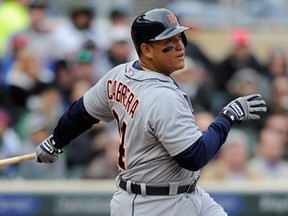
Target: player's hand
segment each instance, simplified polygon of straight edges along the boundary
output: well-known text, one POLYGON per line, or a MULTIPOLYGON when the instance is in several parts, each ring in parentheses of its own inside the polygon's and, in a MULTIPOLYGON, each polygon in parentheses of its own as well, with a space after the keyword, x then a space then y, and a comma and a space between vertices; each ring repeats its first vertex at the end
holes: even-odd
POLYGON ((225 115, 223 116, 229 117, 228 118, 232 124, 235 123, 240 123, 241 121, 253 119, 254 120, 260 119, 259 111, 260 112, 266 112, 267 109, 265 101, 260 97, 263 97, 259 94, 251 94, 253 95, 243 96, 245 97, 240 97, 234 100, 227 105, 221 110, 220 115, 225 115))
POLYGON ((55 148, 55 142, 52 136, 53 135, 51 135, 41 143, 40 143, 36 149, 36 161, 40 163, 52 163, 58 160, 58 155, 62 153, 63 151, 60 149, 55 148))

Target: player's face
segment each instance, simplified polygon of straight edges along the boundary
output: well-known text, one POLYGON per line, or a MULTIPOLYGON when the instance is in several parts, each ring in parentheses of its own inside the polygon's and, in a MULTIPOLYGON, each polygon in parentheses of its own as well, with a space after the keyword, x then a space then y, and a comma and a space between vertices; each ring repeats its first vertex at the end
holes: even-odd
POLYGON ((185 47, 182 40, 181 34, 179 34, 175 36, 164 40, 148 43, 151 47, 151 56, 150 61, 151 61, 155 71, 168 75, 175 71, 184 68, 185 47))

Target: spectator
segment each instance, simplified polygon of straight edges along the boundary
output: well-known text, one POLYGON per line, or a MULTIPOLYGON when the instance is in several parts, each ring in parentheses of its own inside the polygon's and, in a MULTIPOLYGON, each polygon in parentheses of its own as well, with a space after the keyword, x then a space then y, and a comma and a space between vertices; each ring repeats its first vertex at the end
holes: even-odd
POLYGON ((74 77, 75 75, 75 80, 86 80, 90 82, 92 84, 91 85, 96 83, 98 81, 99 77, 99 76, 94 70, 94 53, 91 51, 87 49, 83 49, 78 52, 75 66, 73 69, 74 77))
POLYGON ((266 121, 265 122, 265 128, 273 130, 275 133, 280 135, 284 141, 285 143, 285 152, 284 159, 287 160, 288 160, 288 116, 280 113, 274 113, 267 117, 266 121))
MULTIPOLYGON (((226 88, 227 86, 227 96, 226 100, 222 100, 226 103, 230 101, 231 99, 247 95, 252 94, 258 93, 262 95, 263 99, 267 102, 268 106, 271 104, 271 96, 272 92, 271 91, 270 82, 263 76, 253 69, 249 68, 243 68, 236 72, 235 73, 227 83, 226 88)), ((252 123, 248 125, 245 123, 240 126, 244 130, 248 128, 247 133, 251 133, 252 132, 257 134, 259 131, 263 126, 264 122, 264 118, 260 121, 256 121, 250 122, 252 123)))
MULTIPOLYGON (((123 26, 115 26, 110 30, 110 34, 109 37, 110 43, 107 54, 108 63, 107 68, 109 70, 118 65, 126 62, 127 61, 131 60, 132 56, 132 52, 134 52, 134 49, 132 49, 133 45, 130 36, 130 30, 123 26)), ((104 75, 103 73, 102 76, 104 75)))
POLYGON ((67 109, 70 104, 70 99, 69 99, 72 87, 75 81, 75 75, 73 70, 74 64, 74 63, 68 61, 68 60, 63 59, 61 60, 56 61, 54 70, 55 74, 55 83, 57 87, 61 94, 65 109, 66 107, 67 109))
POLYGON ((197 111, 199 112, 195 113, 195 119, 200 131, 205 131, 214 119, 215 118, 213 114, 209 112, 205 111, 197 111))
POLYGON ((7 41, 11 35, 12 34, 28 26, 29 22, 29 17, 28 12, 26 8, 26 4, 23 3, 26 1, 16 0, 4 0, 0 5, 0 24, 1 28, 0 35, 0 60, 3 56, 5 47, 7 41))
POLYGON ((265 76, 272 80, 279 76, 288 76, 287 65, 287 56, 285 50, 279 47, 276 47, 271 49, 269 54, 268 59, 265 66, 265 76))
POLYGON ((194 102, 193 104, 201 104, 200 100, 199 103, 195 103, 195 98, 198 91, 201 85, 207 81, 207 74, 200 68, 195 64, 194 60, 188 57, 186 57, 185 62, 185 67, 182 69, 175 72, 171 75, 176 81, 182 91, 183 91, 189 96, 190 100, 194 102))
POLYGON ((92 87, 93 83, 92 85, 89 80, 83 79, 78 79, 73 85, 71 91, 70 98, 70 102, 71 104, 75 101, 77 100, 84 95, 84 94, 88 89, 92 87))
POLYGON ((58 46, 53 38, 54 27, 51 22, 48 21, 47 10, 47 2, 44 0, 31 0, 28 6, 29 15, 31 20, 30 25, 26 28, 18 32, 11 36, 8 42, 7 47, 5 54, 11 60, 6 62, 4 74, 9 73, 7 72, 11 67, 15 59, 17 57, 17 53, 15 53, 15 47, 19 46, 28 49, 37 54, 44 66, 50 69, 53 69, 55 59, 59 58, 58 46))
POLYGON ((129 60, 134 59, 137 55, 133 47, 133 44, 130 35, 130 25, 129 27, 130 22, 125 11, 122 9, 116 8, 118 9, 112 9, 109 16, 109 22, 106 27, 107 38, 109 42, 107 48, 107 52, 100 62, 96 65, 95 70, 97 70, 101 77, 104 76, 106 71, 108 71, 117 65, 125 62, 129 60))
POLYGON ((55 34, 55 38, 59 43, 59 47, 61 55, 63 59, 76 59, 79 51, 88 47, 92 48, 97 56, 101 56, 107 49, 108 43, 106 35, 98 29, 94 22, 95 20, 95 9, 88 5, 84 5, 80 2, 77 6, 75 2, 75 5, 72 5, 68 15, 68 20, 59 26, 56 30, 55 34))
MULTIPOLYGON (((72 141, 71 142, 72 145, 69 148, 67 152, 67 165, 69 170, 68 174, 69 178, 82 178, 84 174, 86 168, 85 168, 95 155, 93 144, 95 134, 99 133, 103 129, 98 126, 97 130, 95 128, 84 133, 79 136, 72 141)), ((70 102, 71 104, 78 99, 83 96, 86 91, 91 87, 90 81, 84 79, 80 80, 77 80, 73 86, 71 91, 70 98, 70 102)))
POLYGON ((253 69, 249 68, 244 68, 237 71, 235 73, 227 83, 227 89, 229 93, 231 98, 242 96, 249 94, 255 94, 256 92, 260 93, 264 97, 266 101, 269 101, 270 88, 267 86, 269 86, 269 82, 262 76, 253 69))
POLYGON ((45 85, 50 84, 53 80, 53 73, 46 68, 43 68, 40 60, 38 55, 34 53, 29 50, 22 50, 17 57, 11 69, 7 78, 7 93, 11 103, 10 104, 9 112, 12 117, 13 125, 28 111, 27 103, 29 98, 30 98, 34 95, 40 93, 37 91, 45 85))
POLYGON ((38 55, 34 51, 28 50, 22 50, 17 57, 9 73, 7 80, 9 88, 9 93, 13 102, 17 106, 21 108, 26 108, 26 104, 28 97, 35 93, 36 89, 40 86, 45 83, 52 83, 54 78, 52 72, 47 69, 43 67, 41 60, 38 55))
POLYGON ((275 112, 282 113, 288 115, 288 77, 282 76, 278 76, 280 77, 275 78, 272 83, 272 87, 273 91, 272 96, 271 112, 275 112))
POLYGON ((190 82, 194 85, 198 86, 199 84, 207 79, 207 77, 204 71, 197 67, 197 66, 192 58, 188 57, 186 57, 185 60, 185 66, 183 69, 179 70, 172 74, 173 78, 178 82, 181 84, 186 82, 184 81, 190 82))
POLYGON ((6 88, 6 86, 8 81, 7 80, 8 74, 12 67, 18 57, 19 53, 26 48, 27 44, 27 42, 26 38, 20 35, 17 35, 12 38, 9 45, 11 50, 10 50, 11 52, 6 54, 3 58, 2 63, 2 81, 6 88))
MULTIPOLYGON (((66 160, 65 155, 61 155, 61 159, 56 163, 52 164, 43 164, 35 163, 35 161, 28 161, 21 163, 19 163, 18 178, 29 179, 65 179, 67 176, 66 160)), ((29 139, 27 139, 23 145, 21 154, 26 154, 31 153, 35 151, 35 146, 42 142, 45 138, 51 134, 50 127, 46 118, 40 114, 36 113, 31 113, 28 117, 26 123, 26 130, 29 135, 29 139)))
POLYGON ((1 69, 1 61, 0 64, 0 99, 1 97, 0 102, 0 107, 1 107, 7 110, 11 110, 12 108, 10 107, 12 107, 8 92, 7 93, 7 89, 3 82, 1 82, 2 78, 1 69))
POLYGON ((239 70, 245 68, 255 69, 254 70, 261 74, 263 70, 263 67, 252 50, 251 34, 248 30, 243 28, 239 28, 232 31, 231 38, 232 36, 232 46, 230 52, 226 58, 222 61, 216 63, 213 74, 214 75, 214 79, 216 83, 217 89, 221 91, 226 91, 227 87, 227 83, 234 74, 239 70))
POLYGON ((65 109, 64 103, 62 97, 59 90, 58 90, 54 84, 43 84, 43 85, 39 87, 40 88, 36 90, 36 94, 30 97, 27 102, 27 107, 30 112, 35 112, 40 113, 47 118, 47 122, 50 127, 53 127, 57 122, 60 116, 64 113, 65 109))
POLYGON ((119 133, 116 126, 111 128, 109 126, 107 130, 103 132, 107 138, 103 140, 105 142, 103 143, 96 142, 95 145, 96 150, 98 150, 100 144, 103 148, 103 152, 99 155, 94 158, 88 165, 85 172, 84 178, 87 179, 113 179, 117 176, 118 172, 117 164, 118 156, 118 152, 120 140, 119 133))
MULTIPOLYGON (((200 47, 194 40, 193 42, 193 38, 189 37, 188 36, 186 51, 186 55, 192 59, 198 67, 205 71, 210 77, 213 68, 212 68, 214 63, 210 58, 200 47)), ((189 36, 189 32, 188 30, 188 34, 189 36)))
POLYGON ((205 181, 215 180, 234 181, 253 180, 257 180, 258 176, 250 168, 247 163, 249 156, 249 137, 244 133, 240 130, 236 129, 232 129, 229 134, 226 141, 221 148, 216 159, 215 159, 202 170, 201 175, 201 179, 205 181))
MULTIPOLYGON (((17 134, 15 130, 11 127, 11 120, 9 114, 5 110, 1 109, 0 110, 0 159, 4 159, 17 156, 20 155, 22 147, 20 139, 17 134)), ((14 179, 17 173, 17 166, 15 165, 8 165, 10 166, 5 166, 0 168, 0 178, 9 179, 14 179)))
POLYGON ((59 27, 55 33, 55 40, 59 41, 59 47, 62 58, 63 59, 79 62, 79 55, 85 54, 87 58, 89 54, 91 59, 88 65, 92 66, 93 76, 92 82, 95 83, 102 75, 103 71, 107 71, 108 68, 102 66, 107 60, 107 50, 109 45, 109 41, 106 33, 103 32, 96 24, 96 10, 92 7, 88 5, 83 5, 83 3, 73 3, 70 10, 67 22, 65 22, 61 25, 59 27))
POLYGON ((265 122, 265 128, 271 129, 272 130, 276 133, 280 135, 282 138, 287 144, 288 146, 288 116, 285 115, 280 113, 274 113, 267 117, 267 118, 265 122))
POLYGON ((259 135, 259 141, 257 145, 256 154, 249 162, 249 166, 253 171, 255 173, 263 180, 288 180, 288 162, 283 160, 283 158, 285 151, 285 145, 284 141, 280 135, 276 133, 273 129, 264 128, 259 135))
POLYGON ((117 8, 115 8, 111 10, 109 17, 110 21, 112 26, 111 26, 112 28, 116 26, 124 26, 122 27, 127 26, 125 27, 129 28, 129 24, 130 24, 129 20, 127 16, 127 14, 123 9, 117 8))

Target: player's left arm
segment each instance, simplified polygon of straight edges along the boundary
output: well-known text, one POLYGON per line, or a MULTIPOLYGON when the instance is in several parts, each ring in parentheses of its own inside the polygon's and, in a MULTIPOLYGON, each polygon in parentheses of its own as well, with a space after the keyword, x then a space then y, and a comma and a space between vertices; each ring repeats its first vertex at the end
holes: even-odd
POLYGON ((261 100, 261 95, 257 94, 249 95, 244 97, 240 97, 234 100, 223 108, 213 122, 209 126, 207 130, 202 133, 202 136, 187 149, 173 157, 177 162, 182 167, 192 171, 197 171, 208 163, 218 151, 219 149, 225 141, 229 132, 229 131, 233 124, 238 123, 242 121, 253 119, 260 119, 259 113, 267 111, 266 105, 264 100, 261 100))
POLYGON ((221 116, 217 116, 214 120, 209 126, 207 130, 203 132, 201 137, 189 147, 184 151, 180 153, 173 157, 180 166, 184 168, 192 171, 196 171, 200 169, 204 166, 213 158, 220 148, 225 141, 232 125, 230 123, 227 119, 221 116))

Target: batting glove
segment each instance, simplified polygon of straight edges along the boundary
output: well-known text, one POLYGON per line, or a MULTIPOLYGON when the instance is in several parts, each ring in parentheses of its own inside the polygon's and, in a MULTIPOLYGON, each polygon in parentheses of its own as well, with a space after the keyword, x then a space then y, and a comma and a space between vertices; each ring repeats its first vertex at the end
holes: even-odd
POLYGON ((60 149, 55 148, 55 144, 56 144, 52 136, 52 135, 46 139, 41 143, 40 143, 36 149, 36 161, 40 163, 52 163, 58 160, 58 155, 64 152, 60 149))
POLYGON ((265 101, 260 99, 262 96, 259 94, 251 94, 253 95, 243 96, 245 97, 240 97, 234 100, 227 105, 221 110, 220 115, 223 115, 229 119, 232 124, 235 123, 240 123, 241 121, 248 120, 256 120, 261 118, 258 114, 260 112, 266 112, 267 109, 265 101))

